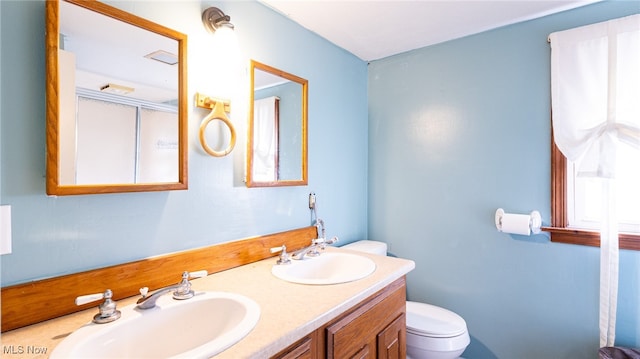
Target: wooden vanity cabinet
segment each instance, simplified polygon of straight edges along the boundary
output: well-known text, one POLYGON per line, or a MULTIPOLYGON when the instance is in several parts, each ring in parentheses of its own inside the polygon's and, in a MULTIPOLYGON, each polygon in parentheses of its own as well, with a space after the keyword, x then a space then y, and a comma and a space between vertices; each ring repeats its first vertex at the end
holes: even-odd
POLYGON ((352 308, 337 318, 322 326, 312 333, 306 336, 274 357, 279 359, 316 358, 342 359, 347 358, 406 358, 406 279, 402 277, 352 308))
POLYGON ((406 358, 406 314, 403 313, 381 332, 378 334, 377 349, 377 358, 386 358, 390 359, 395 358, 406 358))
POLYGON ((361 303, 352 310, 327 326, 325 330, 326 340, 326 358, 340 359, 345 358, 404 358, 406 354, 406 327, 405 313, 406 309, 405 280, 401 278, 361 303))
POLYGON ((312 359, 317 357, 317 347, 318 341, 313 338, 317 332, 315 332, 307 336, 295 343, 291 346, 272 358, 275 359, 312 359))

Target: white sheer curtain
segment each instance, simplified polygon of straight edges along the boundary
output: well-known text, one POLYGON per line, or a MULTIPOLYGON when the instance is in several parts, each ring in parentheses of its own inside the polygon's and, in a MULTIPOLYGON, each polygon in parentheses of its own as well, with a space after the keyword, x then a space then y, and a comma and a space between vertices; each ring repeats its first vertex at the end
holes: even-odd
POLYGON ((277 172, 276 163, 278 134, 277 131, 278 127, 277 108, 279 99, 273 96, 254 101, 254 147, 253 180, 260 182, 266 181, 268 182, 277 180, 277 172))
POLYGON ((603 204, 604 216, 601 225, 600 307, 600 346, 614 346, 618 284, 618 224, 616 212, 616 187, 615 183, 616 149, 621 142, 640 149, 640 14, 550 34, 553 129, 556 145, 569 161, 581 163, 577 175, 601 177, 604 195, 603 204))

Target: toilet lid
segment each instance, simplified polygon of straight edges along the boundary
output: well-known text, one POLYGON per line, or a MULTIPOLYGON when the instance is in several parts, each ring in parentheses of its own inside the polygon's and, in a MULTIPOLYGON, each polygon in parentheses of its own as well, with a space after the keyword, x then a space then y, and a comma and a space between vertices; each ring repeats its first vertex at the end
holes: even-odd
POLYGON ((467 331, 466 323, 462 317, 455 313, 446 309, 429 304, 407 301, 406 305, 407 313, 406 320, 407 332, 422 336, 435 337, 452 337, 460 335, 467 331))

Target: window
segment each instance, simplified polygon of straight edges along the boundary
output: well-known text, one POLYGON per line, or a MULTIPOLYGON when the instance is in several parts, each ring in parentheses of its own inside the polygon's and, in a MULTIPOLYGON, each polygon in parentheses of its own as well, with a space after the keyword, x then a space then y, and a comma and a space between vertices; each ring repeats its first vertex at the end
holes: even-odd
POLYGON ((552 178, 552 227, 548 228, 552 241, 600 246, 600 220, 603 216, 604 208, 616 208, 606 218, 617 219, 620 248, 640 250, 640 103, 637 99, 640 87, 640 14, 551 34, 552 52, 552 81, 553 133, 551 166, 552 178), (614 178, 618 197, 611 197, 614 206, 610 207, 601 199, 608 197, 600 190, 613 188, 603 185, 604 178, 614 178))
MULTIPOLYGON (((640 151, 624 143, 620 143, 617 148, 617 155, 616 182, 617 192, 623 195, 617 196, 616 207, 620 232, 636 233, 640 234, 640 151)), ((568 220, 569 227, 599 230, 603 215, 602 202, 604 197, 600 180, 592 177, 578 176, 579 164, 568 161, 567 166, 568 196, 567 200, 568 220)))
MULTIPOLYGON (((599 246, 600 240, 600 235, 596 228, 577 228, 577 225, 572 225, 569 216, 569 209, 570 203, 568 200, 569 192, 568 181, 567 160, 552 141, 551 162, 551 176, 552 180, 551 191, 551 226, 544 229, 551 233, 551 240, 557 242, 595 246, 599 246)), ((640 233, 624 232, 622 228, 619 237, 619 245, 621 249, 625 249, 640 250, 640 233)), ((639 168, 637 163, 634 167, 639 168)))

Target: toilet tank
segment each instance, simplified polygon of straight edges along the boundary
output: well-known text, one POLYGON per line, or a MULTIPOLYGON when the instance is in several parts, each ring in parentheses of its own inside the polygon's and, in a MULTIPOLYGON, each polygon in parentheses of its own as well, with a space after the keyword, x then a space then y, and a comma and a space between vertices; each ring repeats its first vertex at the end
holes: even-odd
POLYGON ((360 240, 362 241, 357 241, 343 246, 342 248, 363 252, 367 253, 380 255, 385 256, 387 255, 387 244, 383 242, 367 240, 360 240))

